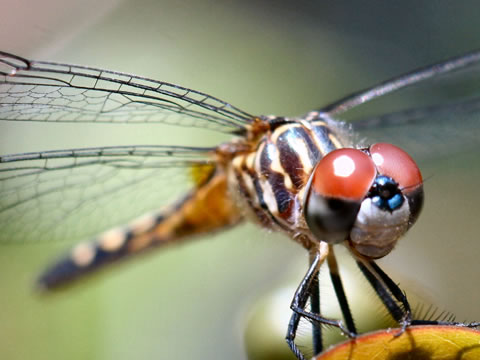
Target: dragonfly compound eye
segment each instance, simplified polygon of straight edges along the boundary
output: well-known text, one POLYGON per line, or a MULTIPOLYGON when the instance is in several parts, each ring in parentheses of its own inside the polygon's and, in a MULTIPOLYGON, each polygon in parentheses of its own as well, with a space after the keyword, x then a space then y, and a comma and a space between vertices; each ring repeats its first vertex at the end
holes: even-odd
POLYGON ((380 174, 387 176, 395 180, 398 184, 398 186, 409 202, 409 209, 410 213, 409 220, 409 226, 413 225, 420 213, 423 203, 423 180, 420 170, 415 162, 405 151, 398 147, 387 143, 378 143, 370 146, 370 154, 380 174))
POLYGON ((388 254, 393 248, 398 240, 417 219, 423 204, 423 181, 419 168, 410 156, 401 149, 393 145, 384 143, 379 143, 371 146, 368 151, 377 169, 377 175, 366 198, 363 200, 354 225, 350 233, 349 243, 353 251, 370 258, 379 258, 388 254))
POLYGON ((365 150, 351 149, 341 149, 332 151, 319 161, 313 172, 307 187, 305 206, 305 218, 311 232, 319 240, 331 243, 338 243, 348 240, 352 250, 356 253, 369 258, 379 258, 388 254, 393 248, 398 240, 418 218, 423 202, 423 183, 420 171, 411 157, 401 149, 393 145, 382 143, 378 143, 365 150))
POLYGON ((332 151, 320 160, 313 172, 308 185, 305 206, 305 219, 312 233, 317 239, 331 243, 338 243, 346 240, 355 222, 362 202, 370 190, 377 173, 374 162, 367 154, 357 149, 345 148, 332 151))

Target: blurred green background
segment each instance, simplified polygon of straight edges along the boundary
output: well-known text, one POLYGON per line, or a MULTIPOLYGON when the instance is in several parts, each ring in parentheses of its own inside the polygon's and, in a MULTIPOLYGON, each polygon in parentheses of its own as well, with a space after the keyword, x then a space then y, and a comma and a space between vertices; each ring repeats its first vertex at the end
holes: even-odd
MULTIPOLYGON (((53 0, 40 2, 2 0, 0 16, 0 46, 3 50, 38 59, 89 65, 132 73, 179 84, 217 96, 253 114, 299 115, 359 89, 422 65, 480 47, 478 20, 479 2, 404 1, 400 2, 302 1, 97 1, 87 0, 82 2, 53 0)), ((168 250, 121 267, 56 296, 44 298, 35 296, 30 285, 38 270, 69 244, 0 246, 0 359, 185 359, 244 359, 243 334, 246 313, 255 299, 306 269, 307 257, 304 249, 285 238, 246 224, 232 231, 168 250)), ((480 171, 475 153, 468 158, 450 157, 431 162, 422 172, 433 177, 426 182, 427 201, 419 222, 391 255, 380 261, 384 268, 397 280, 428 297, 440 308, 454 312, 460 320, 480 320, 480 289, 477 285, 479 249, 476 225, 479 199, 478 182, 480 171)), ((154 131, 155 126, 137 134, 123 126, 106 129, 102 127, 11 123, 0 126, 0 154, 101 145, 202 141, 154 131)))

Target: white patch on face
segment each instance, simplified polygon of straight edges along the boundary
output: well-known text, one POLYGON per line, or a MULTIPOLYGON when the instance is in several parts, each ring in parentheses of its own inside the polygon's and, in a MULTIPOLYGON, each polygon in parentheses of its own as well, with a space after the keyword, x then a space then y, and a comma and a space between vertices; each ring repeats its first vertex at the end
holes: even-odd
POLYGON ((91 243, 80 243, 73 249, 71 257, 73 262, 79 267, 83 267, 87 266, 91 263, 94 258, 95 254, 95 249, 93 244, 91 243))
POLYGON ((408 222, 409 216, 409 210, 408 201, 405 200, 400 208, 397 209, 391 213, 389 211, 383 210, 379 208, 373 204, 370 198, 368 198, 363 201, 359 212, 357 216, 357 223, 374 226, 390 227, 395 225, 402 224, 405 222, 408 222))
POLYGON ((350 233, 350 238, 355 249, 360 253, 368 257, 377 258, 387 255, 393 248, 400 237, 407 231, 410 213, 409 205, 406 199, 400 208, 392 212, 380 209, 372 203, 371 199, 368 198, 363 201, 355 223, 350 233))
POLYGON ((106 232, 102 235, 100 240, 99 245, 103 250, 110 252, 117 250, 124 244, 126 238, 126 234, 124 230, 120 228, 115 228, 106 232))

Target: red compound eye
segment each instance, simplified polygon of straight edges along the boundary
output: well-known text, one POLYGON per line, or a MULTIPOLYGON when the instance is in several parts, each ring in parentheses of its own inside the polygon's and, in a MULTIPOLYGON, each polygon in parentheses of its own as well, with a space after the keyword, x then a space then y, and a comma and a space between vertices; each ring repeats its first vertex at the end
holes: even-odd
POLYGON ((370 146, 370 151, 371 157, 375 164, 380 174, 385 175, 393 179, 398 183, 400 188, 405 192, 413 190, 422 184, 423 180, 419 169, 414 160, 404 151, 398 147, 387 143, 378 143, 370 146))
POLYGON ((367 194, 376 176, 376 170, 375 165, 369 156, 360 150, 347 148, 332 151, 322 158, 316 168, 312 179, 311 190, 325 197, 335 198, 354 201, 361 201, 367 194))
POLYGON ((332 243, 338 243, 346 240, 354 224, 362 202, 366 196, 375 179, 377 172, 375 165, 369 156, 360 150, 345 148, 332 151, 319 161, 312 175, 310 186, 307 190, 305 205, 305 219, 312 233, 317 239, 332 243))

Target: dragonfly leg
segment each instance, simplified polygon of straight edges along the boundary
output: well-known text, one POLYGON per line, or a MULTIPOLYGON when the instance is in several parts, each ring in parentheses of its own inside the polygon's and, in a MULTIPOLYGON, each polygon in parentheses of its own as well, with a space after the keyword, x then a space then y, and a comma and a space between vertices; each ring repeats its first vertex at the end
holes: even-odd
POLYGON ((357 260, 357 264, 361 271, 367 279, 391 315, 402 327, 401 331, 397 335, 397 336, 401 335, 412 322, 412 314, 410 305, 404 292, 393 281, 375 262, 369 261, 357 260))
POLYGON ((332 326, 339 328, 344 334, 350 338, 354 338, 358 335, 352 332, 345 326, 341 320, 331 319, 321 316, 317 314, 314 314, 299 307, 291 307, 293 311, 301 315, 311 322, 316 322, 320 324, 332 326))
POLYGON ((403 315, 400 319, 396 319, 402 326, 402 331, 399 335, 405 331, 407 327, 411 325, 412 321, 412 313, 411 308, 406 295, 392 279, 373 261, 370 261, 370 263, 375 272, 379 275, 381 279, 386 285, 388 290, 395 298, 398 301, 402 304, 403 310, 403 315))
POLYGON ((375 290, 377 294, 384 304, 392 316, 398 323, 402 325, 402 328, 396 336, 401 335, 409 325, 442 325, 475 328, 480 327, 480 322, 475 322, 467 323, 451 321, 430 320, 412 319, 412 312, 405 293, 401 291, 397 284, 395 284, 387 274, 383 272, 379 266, 372 261, 369 261, 367 267, 360 259, 357 263, 361 271, 375 290), (400 302, 402 306, 398 305, 395 299, 400 302))
POLYGON ((350 308, 348 302, 340 275, 338 266, 334 252, 331 246, 327 259, 331 281, 333 285, 335 293, 339 303, 345 323, 350 333, 357 334, 356 328, 350 308))
MULTIPOLYGON (((328 249, 325 253, 317 252, 314 256, 310 266, 305 276, 296 291, 290 307, 293 311, 287 331, 286 340, 289 346, 299 360, 303 360, 304 356, 303 355, 295 343, 296 334, 301 317, 304 317, 315 325, 321 326, 322 325, 329 325, 337 327, 348 336, 353 338, 357 334, 352 332, 346 327, 345 327, 342 321, 330 319, 323 317, 318 313, 315 313, 305 310, 306 304, 311 294, 312 286, 319 286, 317 281, 320 265, 328 254, 328 249)), ((322 350, 322 345, 317 343, 315 351, 322 350)))
POLYGON ((451 321, 428 320, 427 320, 412 320, 411 324, 414 325, 441 325, 454 326, 470 328, 476 328, 480 327, 480 322, 475 322, 467 323, 451 321))
MULTIPOLYGON (((315 276, 311 287, 310 294, 310 310, 312 313, 319 314, 320 312, 320 291, 319 284, 319 270, 315 276)), ((320 353, 323 349, 322 328, 320 324, 316 323, 312 323, 312 342, 314 355, 320 353)), ((310 252, 310 264, 311 266, 315 258, 315 252, 310 252)))
POLYGON ((289 322, 286 338, 287 343, 290 348, 298 360, 305 360, 305 358, 303 354, 295 343, 296 332, 297 332, 299 322, 301 318, 301 317, 298 313, 294 312, 293 312, 289 322))
POLYGON ((301 316, 295 309, 305 307, 309 296, 309 291, 318 277, 319 269, 322 261, 320 253, 318 252, 311 255, 309 268, 296 291, 290 307, 293 311, 292 315, 290 319, 287 331, 286 340, 288 345, 298 360, 303 360, 305 359, 302 353, 295 343, 296 334, 301 316))

